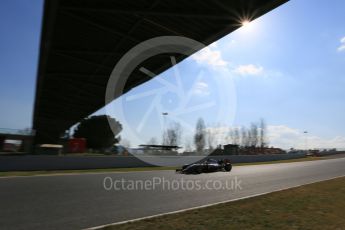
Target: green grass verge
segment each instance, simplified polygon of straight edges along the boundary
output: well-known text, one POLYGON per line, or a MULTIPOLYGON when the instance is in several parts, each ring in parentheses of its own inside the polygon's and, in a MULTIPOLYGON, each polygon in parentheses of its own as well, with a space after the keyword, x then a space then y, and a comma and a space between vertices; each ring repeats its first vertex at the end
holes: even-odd
POLYGON ((181 213, 169 215, 103 228, 107 230, 135 230, 144 229, 157 230, 196 229, 200 230, 215 229, 223 230, 234 229, 315 229, 344 229, 345 223, 344 213, 345 201, 345 177, 316 183, 269 194, 238 201, 226 203, 205 208, 197 209, 181 213))
MULTIPOLYGON (((18 171, 4 172, 0 172, 0 177, 19 176, 32 176, 39 175, 60 174, 83 173, 92 173, 115 172, 130 172, 141 171, 164 170, 174 170, 178 167, 136 167, 132 168, 120 168, 98 169, 76 170, 60 170, 38 171, 18 171)), ((257 165, 265 164, 286 163, 294 162, 309 161, 325 159, 325 157, 308 157, 304 158, 286 160, 274 161, 262 162, 244 163, 240 163, 234 164, 234 166, 257 165)))

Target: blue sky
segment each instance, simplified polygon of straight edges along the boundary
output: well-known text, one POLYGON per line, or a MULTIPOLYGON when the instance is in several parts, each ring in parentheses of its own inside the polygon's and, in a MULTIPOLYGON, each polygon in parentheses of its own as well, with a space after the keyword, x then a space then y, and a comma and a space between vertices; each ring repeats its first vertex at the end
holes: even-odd
POLYGON ((33 108, 35 86, 39 46, 43 2, 40 0, 32 0, 28 1, 22 0, 0 0, 0 80, 0 128, 13 128, 17 129, 31 127, 33 108))
MULTIPOLYGON (((220 40, 184 61, 177 66, 182 84, 179 88, 184 94, 184 98, 175 90, 169 91, 166 86, 157 80, 153 80, 133 90, 112 104, 117 110, 109 112, 124 124, 123 137, 130 140, 133 145, 142 143, 154 136, 160 139, 162 128, 168 126, 171 121, 179 121, 184 128, 184 141, 191 141, 191 134, 188 130, 193 128, 198 117, 203 117, 210 130, 219 133, 226 132, 225 127, 236 127, 249 124, 263 118, 267 121, 271 144, 285 148, 292 147, 303 147, 304 143, 303 131, 308 130, 309 147, 345 147, 345 108, 344 104, 345 92, 345 28, 342 24, 345 20, 345 2, 341 0, 334 0, 331 5, 327 0, 299 1, 291 1, 220 40), (176 110, 183 102, 189 92, 190 98, 186 107, 176 110), (143 97, 140 93, 156 92, 159 88, 161 93, 143 97), (152 104, 154 109, 143 119, 152 104), (164 119, 161 112, 170 112, 164 119), (187 109, 196 108, 192 112, 187 109)), ((2 0, 0 4, 0 74, 1 80, 0 91, 1 97, 0 101, 1 111, 0 127, 15 128, 31 127, 34 92, 37 64, 39 39, 42 9, 42 2, 37 0, 27 1, 2 0)), ((173 68, 158 77, 177 86, 178 80, 173 68)), ((103 109, 96 113, 104 113, 103 109)))

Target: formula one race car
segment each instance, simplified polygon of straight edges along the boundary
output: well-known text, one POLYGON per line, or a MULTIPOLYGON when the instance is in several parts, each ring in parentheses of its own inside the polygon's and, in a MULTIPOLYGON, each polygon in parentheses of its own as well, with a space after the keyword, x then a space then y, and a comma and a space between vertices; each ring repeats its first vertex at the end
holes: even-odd
POLYGON ((202 162, 184 165, 181 169, 176 169, 176 172, 186 174, 196 174, 212 172, 225 171, 230 172, 232 168, 232 166, 229 160, 228 159, 220 160, 210 159, 208 159, 202 162))

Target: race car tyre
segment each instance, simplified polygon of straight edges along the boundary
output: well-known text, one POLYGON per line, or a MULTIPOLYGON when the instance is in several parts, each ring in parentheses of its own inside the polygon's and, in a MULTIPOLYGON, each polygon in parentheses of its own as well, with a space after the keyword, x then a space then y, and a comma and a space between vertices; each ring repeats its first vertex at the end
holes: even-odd
POLYGON ((232 165, 230 164, 226 164, 224 167, 225 171, 230 172, 232 168, 232 165))

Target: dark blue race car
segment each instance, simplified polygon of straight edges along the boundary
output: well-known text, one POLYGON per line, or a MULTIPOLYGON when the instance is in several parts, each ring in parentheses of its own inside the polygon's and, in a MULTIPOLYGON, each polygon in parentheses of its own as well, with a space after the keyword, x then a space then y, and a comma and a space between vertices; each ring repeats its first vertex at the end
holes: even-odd
POLYGON ((214 172, 223 171, 230 172, 232 168, 232 165, 228 159, 220 160, 210 159, 208 159, 202 162, 184 165, 181 169, 176 169, 176 172, 186 174, 196 174, 214 172))

